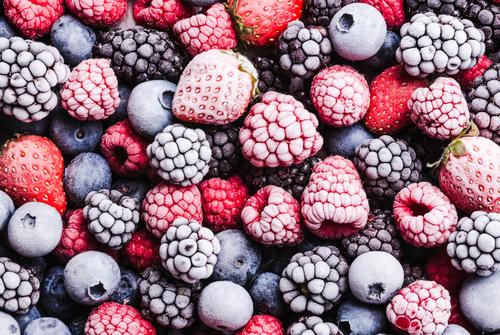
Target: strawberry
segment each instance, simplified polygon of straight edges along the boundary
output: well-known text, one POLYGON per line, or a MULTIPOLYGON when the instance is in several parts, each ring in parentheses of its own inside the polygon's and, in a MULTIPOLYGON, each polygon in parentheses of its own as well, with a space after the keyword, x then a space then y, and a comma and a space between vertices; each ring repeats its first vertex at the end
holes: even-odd
POLYGON ((456 207, 468 214, 478 210, 500 213, 500 146, 490 140, 483 137, 471 136, 457 138, 451 142, 444 152, 439 172, 439 183, 442 190, 456 207))
POLYGON ((209 50, 194 57, 184 70, 179 81, 172 103, 172 109, 175 116, 182 121, 207 124, 225 124, 235 121, 244 113, 257 91, 257 71, 247 58, 235 52, 227 50, 209 50))
POLYGON ((258 46, 264 46, 273 44, 287 27, 290 22, 300 19, 303 10, 304 0, 263 0, 259 1, 249 0, 228 0, 228 6, 233 18, 239 39, 246 43, 258 46))
POLYGON ((407 74, 403 67, 396 65, 385 70, 376 77, 372 82, 370 86, 370 105, 365 120, 366 127, 371 131, 378 134, 390 134, 398 131, 411 124, 409 109, 407 103, 415 89, 427 86, 427 82, 423 79, 411 76, 407 74))
POLYGON ((25 135, 7 142, 2 149, 0 153, 0 188, 10 195, 17 207, 27 202, 36 201, 42 202, 52 206, 62 214, 66 208, 66 197, 63 187, 63 182, 64 162, 60 151, 55 144, 45 137, 34 135, 25 135))

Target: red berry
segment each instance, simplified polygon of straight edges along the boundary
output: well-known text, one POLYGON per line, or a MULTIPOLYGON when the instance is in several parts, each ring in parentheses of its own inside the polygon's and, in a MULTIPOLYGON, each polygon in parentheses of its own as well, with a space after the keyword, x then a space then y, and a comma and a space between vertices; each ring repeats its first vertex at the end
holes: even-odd
POLYGON ((120 21, 125 16, 127 8, 127 0, 65 0, 68 10, 86 24, 102 27, 109 27, 120 21))
POLYGON ((284 331, 283 326, 280 320, 270 315, 254 315, 242 329, 234 335, 283 335, 284 331))
POLYGON ((385 20, 388 28, 398 28, 402 26, 406 22, 406 18, 404 8, 403 0, 360 0, 360 2, 365 3, 371 5, 377 9, 381 13, 385 20))
POLYGON ((154 265, 159 265, 160 263, 159 251, 160 241, 149 233, 146 229, 140 229, 133 234, 131 239, 122 250, 126 261, 135 269, 139 272, 143 272, 145 269, 154 265))
POLYGON ((4 5, 5 15, 9 20, 22 34, 28 38, 33 39, 44 36, 48 33, 55 22, 64 12, 63 0, 4 0, 3 5, 4 5))
POLYGON ((470 69, 463 71, 459 72, 455 77, 455 78, 460 84, 463 88, 472 88, 473 86, 474 80, 478 77, 482 76, 484 73, 493 63, 485 54, 480 58, 479 58, 475 66, 470 69))
POLYGON ((426 274, 429 279, 434 281, 446 288, 451 294, 456 294, 458 292, 467 276, 466 272, 456 269, 452 264, 450 258, 447 253, 445 249, 440 249, 431 257, 430 257, 425 266, 425 270, 426 274))
POLYGON ((139 0, 134 3, 133 14, 134 18, 139 25, 165 30, 166 29, 172 28, 175 23, 180 20, 188 17, 191 13, 191 9, 182 2, 184 1, 176 0, 139 0))

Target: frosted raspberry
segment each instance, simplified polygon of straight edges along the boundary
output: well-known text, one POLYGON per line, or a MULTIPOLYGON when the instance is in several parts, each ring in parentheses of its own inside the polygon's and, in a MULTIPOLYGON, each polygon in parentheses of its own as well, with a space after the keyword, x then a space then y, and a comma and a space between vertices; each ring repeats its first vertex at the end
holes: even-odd
POLYGON ((142 229, 137 231, 133 234, 131 239, 122 250, 125 260, 135 269, 139 272, 143 272, 145 269, 154 265, 159 265, 161 261, 159 255, 159 251, 160 241, 149 233, 146 229, 142 229))
POLYGON ((202 223, 203 217, 201 202, 201 194, 198 188, 194 185, 183 187, 169 184, 162 182, 148 192, 142 204, 142 218, 145 223, 148 230, 157 238, 161 238, 166 231, 177 217, 183 217, 189 220, 195 220, 202 223))
POLYGON ((212 49, 228 50, 236 47, 238 43, 229 13, 225 9, 224 5, 220 3, 216 3, 204 12, 179 21, 173 26, 173 30, 190 54, 194 56, 204 51, 212 49))
POLYGON ((441 77, 437 79, 428 87, 417 88, 412 94, 408 104, 411 119, 421 131, 431 137, 444 140, 458 136, 468 125, 470 116, 466 100, 457 81, 451 78, 441 77))
POLYGON ((485 54, 480 58, 479 58, 475 66, 468 70, 462 71, 457 74, 455 78, 460 84, 464 88, 472 88, 474 83, 475 79, 483 75, 484 73, 493 63, 485 54))
POLYGON ((240 130, 239 139, 242 146, 242 152, 244 156, 253 165, 257 167, 266 167, 288 166, 299 163, 307 158, 316 154, 322 147, 323 139, 317 130, 318 121, 315 115, 307 111, 302 104, 291 96, 275 92, 268 92, 262 96, 262 101, 253 105, 244 121, 244 125, 240 130))
POLYGON ((212 178, 204 181, 199 185, 202 199, 202 206, 204 217, 204 221, 211 230, 215 232, 219 232, 226 229, 237 228, 240 218, 241 212, 245 203, 248 198, 248 189, 239 176, 233 176, 226 180, 218 178, 212 178))
POLYGON ((3 0, 5 15, 9 20, 25 37, 33 39, 46 35, 50 31, 52 26, 55 22, 64 12, 63 0, 3 0))
POLYGON ((445 288, 433 281, 418 280, 400 290, 397 295, 393 297, 386 310, 386 315, 389 321, 396 327, 405 331, 411 335, 440 335, 444 332, 451 314, 451 307, 450 294, 445 288))
POLYGON ((185 5, 182 1, 178 0, 139 0, 134 3, 133 14, 134 18, 139 25, 155 28, 163 30, 168 28, 172 28, 176 22, 187 17, 191 14, 191 9, 185 5))
POLYGON ((427 182, 420 182, 411 184, 404 188, 396 195, 393 206, 393 214, 397 227, 405 241, 419 247, 435 247, 446 243, 449 236, 452 232, 456 230, 458 219, 456 208, 443 193, 438 188, 427 182))
POLYGON ((369 213, 369 207, 368 200, 359 175, 351 161, 340 156, 331 156, 315 165, 308 184, 302 194, 301 211, 306 226, 311 233, 322 238, 336 239, 352 235, 366 225, 369 213))
POLYGON ((467 278, 467 273, 463 271, 458 270, 452 265, 451 260, 446 251, 446 249, 441 249, 433 255, 434 256, 429 258, 425 266, 425 271, 428 278, 436 282, 444 287, 452 294, 458 293, 459 289, 460 289, 463 282, 467 278))
POLYGON ((403 0, 360 0, 360 2, 365 3, 371 5, 377 9, 381 13, 385 20, 388 28, 398 28, 402 26, 406 22, 406 18, 404 9, 403 0))
POLYGON ((261 189, 253 196, 248 199, 241 214, 242 221, 246 232, 257 242, 266 245, 290 246, 295 245, 301 242, 303 238, 303 234, 299 209, 300 209, 298 201, 289 193, 278 186, 270 185, 261 189))
POLYGON ((106 302, 92 310, 85 325, 85 335, 156 335, 156 330, 152 324, 141 316, 140 312, 133 307, 128 305, 123 305, 113 302, 106 302))
POLYGON ((144 176, 149 166, 149 161, 147 156, 146 149, 148 142, 134 130, 127 118, 115 124, 108 128, 101 138, 101 152, 108 162, 112 170, 122 177, 139 177, 144 176))
POLYGON ((69 11, 83 22, 89 25, 93 25, 101 27, 109 27, 120 21, 125 16, 127 7, 127 0, 64 0, 69 11))
POLYGON ((270 315, 254 315, 248 322, 240 331, 236 332, 236 335, 280 335, 284 334, 283 326, 280 320, 270 315))
POLYGON ((72 70, 68 79, 61 90, 61 103, 64 109, 73 117, 81 121, 106 119, 115 111, 120 102, 117 79, 110 65, 110 60, 106 59, 87 59, 82 62, 72 70))
POLYGON ((321 119, 328 124, 337 127, 343 127, 351 125, 362 119, 368 111, 370 100, 370 92, 367 82, 364 77, 351 67, 347 66, 337 65, 324 69, 314 77, 311 88, 311 100, 321 119))

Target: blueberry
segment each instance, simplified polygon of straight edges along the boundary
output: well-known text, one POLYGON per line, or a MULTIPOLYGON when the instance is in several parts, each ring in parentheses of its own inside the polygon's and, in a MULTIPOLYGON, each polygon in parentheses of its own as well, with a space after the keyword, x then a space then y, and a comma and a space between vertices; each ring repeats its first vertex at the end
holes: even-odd
POLYGON ((5 335, 21 335, 20 331, 20 327, 17 321, 10 315, 6 313, 0 311, 0 334, 5 335))
POLYGON ((249 292, 253 300, 256 311, 262 314, 269 314, 280 318, 286 315, 286 308, 282 299, 282 295, 279 289, 280 276, 274 273, 268 272, 263 272, 255 278, 250 287, 249 292))
POLYGON ((112 181, 112 176, 110 167, 106 160, 101 156, 95 153, 82 153, 75 157, 66 168, 64 172, 64 188, 69 201, 75 206, 80 207, 84 207, 85 197, 92 191, 97 191, 103 189, 109 189, 112 181))
POLYGON ((378 69, 382 70, 396 63, 396 59, 395 55, 400 43, 400 37, 396 32, 388 31, 385 39, 383 44, 377 53, 372 57, 362 62, 362 64, 373 69, 378 69))
POLYGON ((96 36, 93 30, 89 27, 85 25, 75 18, 69 15, 62 15, 53 25, 50 33, 50 37, 52 45, 59 50, 64 59, 66 64, 73 66, 77 65, 84 60, 91 58, 91 54, 93 46, 96 40, 96 36))
POLYGON ((355 148, 366 140, 374 138, 374 135, 369 132, 361 123, 357 123, 353 125, 345 128, 332 128, 327 136, 327 150, 330 155, 339 155, 348 158, 354 157, 355 148))
POLYGON ((119 91, 120 103, 114 113, 109 117, 103 121, 104 125, 108 127, 118 122, 127 118, 127 106, 129 98, 131 91, 130 87, 120 84, 118 88, 119 91))
MULTIPOLYGON (((16 315, 14 316, 19 325, 21 332, 25 332, 24 331, 28 324, 34 320, 35 320, 42 317, 42 316, 40 312, 36 306, 33 306, 28 312, 28 313, 20 315, 16 315)), ((2 335, 3 333, 0 332, 2 335)))
POLYGON ((14 204, 12 200, 9 195, 4 192, 5 191, 0 190, 0 231, 1 231, 5 228, 8 223, 10 218, 14 212, 15 209, 14 204))
POLYGON ((8 38, 16 36, 17 34, 15 30, 5 17, 1 16, 0 17, 0 37, 3 37, 8 38))
POLYGON ((72 335, 67 326, 60 320, 55 318, 49 317, 44 317, 35 320, 30 323, 26 328, 23 335, 72 335))
POLYGON ((74 156, 81 153, 93 151, 97 146, 103 133, 103 127, 101 121, 88 121, 84 122, 76 120, 70 116, 64 111, 59 111, 51 120, 49 128, 51 138, 64 155, 74 156))
POLYGON ((470 335, 470 334, 466 329, 461 326, 453 324, 449 324, 442 335, 470 335))
POLYGON ((138 179, 121 178, 117 178, 112 184, 111 189, 120 191, 124 195, 137 199, 140 204, 145 197, 151 186, 146 180, 138 179))
POLYGON ((183 0, 187 3, 197 7, 207 7, 219 2, 219 0, 183 0))
POLYGON ((43 309, 48 315, 63 319, 67 319, 75 316, 81 309, 80 305, 73 301, 66 291, 64 283, 64 267, 60 266, 55 266, 48 271, 46 276, 41 285, 40 299, 40 303, 43 309))
POLYGON ((122 304, 128 304, 133 305, 137 302, 138 296, 138 275, 130 269, 120 267, 120 271, 121 273, 119 286, 111 296, 109 300, 122 304))
POLYGON ((87 320, 87 316, 85 314, 84 316, 80 316, 73 319, 67 322, 67 325, 70 330, 72 335, 85 335, 85 325, 87 320))
POLYGON ((240 285, 246 285, 255 275, 260 267, 262 258, 259 246, 248 238, 241 230, 235 229, 228 229, 215 235, 219 240, 221 247, 212 277, 213 280, 228 280, 240 285))
POLYGON ((49 116, 41 120, 29 123, 25 123, 20 121, 13 116, 8 116, 0 112, 0 124, 3 129, 8 133, 12 135, 17 134, 28 134, 43 135, 47 132, 49 124, 49 116))
POLYGON ((383 306, 367 305, 353 299, 349 299, 341 304, 338 309, 337 316, 337 322, 338 326, 344 335, 375 335, 383 332, 387 327, 387 322, 385 314, 385 309, 383 306))

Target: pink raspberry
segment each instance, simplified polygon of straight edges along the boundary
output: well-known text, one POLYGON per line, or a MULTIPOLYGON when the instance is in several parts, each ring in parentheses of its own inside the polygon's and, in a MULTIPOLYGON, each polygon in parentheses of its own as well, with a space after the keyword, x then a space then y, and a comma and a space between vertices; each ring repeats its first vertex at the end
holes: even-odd
POLYGON ((444 140, 458 136, 468 125, 470 116, 466 100, 462 93, 460 85, 454 79, 446 77, 441 77, 437 79, 428 87, 417 88, 412 94, 408 104, 411 119, 421 131, 431 137, 444 140))
POLYGON ((122 250, 125 260, 135 269, 139 272, 143 272, 147 268, 152 266, 161 264, 161 260, 159 254, 160 240, 153 236, 145 229, 140 229, 133 234, 131 240, 126 244, 122 250))
POLYGON ((387 24, 387 27, 390 28, 394 27, 397 28, 401 27, 407 20, 405 14, 403 0, 360 0, 360 2, 368 4, 376 8, 382 15, 387 24))
POLYGON ((412 183, 400 191, 396 196, 393 205, 393 214, 397 227, 405 241, 419 247, 435 247, 446 243, 449 236, 452 232, 456 230, 458 217, 455 207, 443 193, 438 188, 427 182, 412 183))
POLYGON ((194 56, 204 51, 215 49, 226 50, 235 48, 238 43, 229 13, 225 9, 224 5, 220 3, 216 3, 204 12, 179 21, 174 25, 173 30, 190 54, 194 56))
POLYGON ((281 335, 285 332, 282 324, 280 320, 270 315, 254 315, 242 329, 234 335, 281 335))
POLYGON ((254 104, 244 121, 244 126, 240 129, 239 138, 244 156, 253 165, 257 167, 266 167, 288 166, 299 163, 307 158, 316 154, 321 148, 324 140, 317 130, 318 122, 316 116, 305 109, 303 105, 291 96, 275 92, 268 92, 262 96, 261 102, 254 104))
POLYGON ((115 111, 120 102, 118 87, 118 81, 110 65, 110 60, 106 59, 86 59, 71 71, 69 78, 64 85, 60 93, 62 106, 73 117, 81 121, 106 119, 115 111))
POLYGON ((241 212, 245 203, 248 198, 248 189, 239 176, 233 176, 226 180, 218 178, 212 178, 204 181, 199 185, 202 199, 202 206, 204 217, 204 221, 211 230, 217 232, 228 229, 237 228, 240 218, 241 212))
POLYGON ((101 138, 101 152, 108 162, 112 170, 122 177, 139 177, 144 176, 149 166, 149 161, 147 156, 146 149, 148 142, 135 131, 127 119, 115 124, 108 128, 101 138))
POLYGON ((254 196, 248 199, 241 214, 242 221, 246 232, 257 242, 265 245, 292 246, 301 242, 303 238, 303 231, 301 225, 301 221, 298 201, 289 193, 283 189, 277 186, 270 185, 260 189, 254 196))
POLYGON ((127 0, 64 0, 69 11, 83 22, 89 25, 92 25, 100 27, 109 27, 120 21, 125 16, 127 8, 127 0))
POLYGON ((335 127, 345 127, 354 124, 363 118, 367 113, 370 102, 370 91, 366 79, 354 69, 348 66, 336 65, 322 70, 314 77, 311 88, 311 100, 321 119, 326 123, 335 127))
POLYGON ((202 223, 203 217, 201 202, 201 193, 195 184, 187 187, 172 185, 162 182, 148 192, 142 204, 142 218, 145 223, 148 230, 157 238, 161 238, 166 231, 177 217, 183 217, 189 220, 195 220, 202 223))
POLYGON ((43 36, 50 32, 52 26, 55 22, 64 12, 63 0, 4 0, 3 4, 5 12, 5 15, 12 24, 26 37, 31 39, 35 39, 43 36))
POLYGON ((133 14, 134 18, 139 25, 165 30, 166 29, 172 28, 175 23, 180 20, 188 17, 191 13, 191 9, 180 0, 139 0, 134 3, 133 14))
POLYGON ((418 280, 400 290, 397 295, 393 297, 386 309, 386 315, 389 321, 395 326, 411 335, 441 335, 447 326, 449 318, 451 314, 451 302, 449 293, 445 288, 433 281, 418 280))
POLYGON ((436 282, 444 287, 452 294, 458 294, 463 282, 467 278, 467 274, 465 271, 461 271, 457 269, 452 265, 451 260, 446 251, 446 249, 440 249, 429 258, 425 266, 425 270, 427 278, 436 282))
POLYGON ((366 225, 369 213, 369 203, 359 175, 351 161, 340 156, 331 156, 314 166, 309 182, 302 195, 301 208, 302 215, 306 226, 311 233, 322 238, 331 239, 336 239, 352 235, 366 225))

